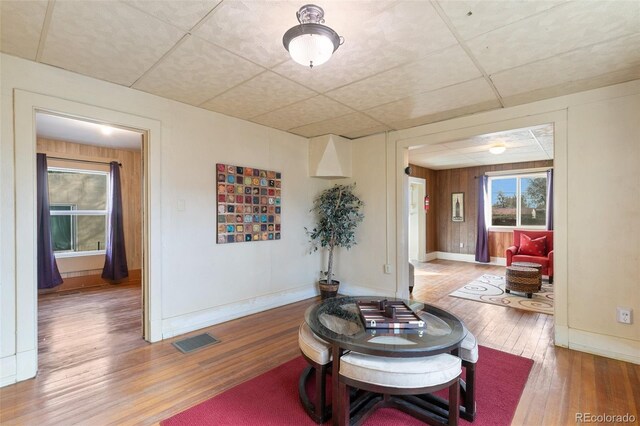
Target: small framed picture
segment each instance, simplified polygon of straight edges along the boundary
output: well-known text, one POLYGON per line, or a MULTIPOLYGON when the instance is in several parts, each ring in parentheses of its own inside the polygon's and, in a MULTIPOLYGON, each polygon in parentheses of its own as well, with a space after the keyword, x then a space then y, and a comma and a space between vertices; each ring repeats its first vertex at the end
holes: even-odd
POLYGON ((457 192, 452 194, 452 222, 464 222, 464 192, 457 192))

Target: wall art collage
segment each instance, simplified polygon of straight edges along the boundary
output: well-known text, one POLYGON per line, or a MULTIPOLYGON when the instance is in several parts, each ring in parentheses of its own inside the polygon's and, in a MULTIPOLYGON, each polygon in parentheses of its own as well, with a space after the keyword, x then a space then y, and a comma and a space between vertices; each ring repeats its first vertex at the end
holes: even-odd
POLYGON ((281 172, 218 163, 216 166, 217 182, 217 243, 222 244, 243 242, 277 240, 281 239, 281 172))

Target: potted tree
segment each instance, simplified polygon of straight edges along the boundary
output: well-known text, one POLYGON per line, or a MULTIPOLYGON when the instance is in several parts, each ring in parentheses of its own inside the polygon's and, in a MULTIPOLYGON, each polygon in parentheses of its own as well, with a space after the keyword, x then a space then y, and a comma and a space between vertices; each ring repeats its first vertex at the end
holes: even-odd
POLYGON ((335 247, 344 247, 349 249, 356 244, 355 235, 355 230, 358 224, 363 220, 364 216, 361 210, 364 204, 353 192, 356 183, 349 185, 337 185, 323 191, 314 201, 313 209, 309 210, 317 215, 317 225, 311 230, 305 228, 312 244, 312 248, 314 252, 321 248, 326 248, 328 252, 327 270, 321 272, 325 279, 321 279, 319 283, 322 299, 336 296, 340 282, 333 279, 333 259, 335 247))

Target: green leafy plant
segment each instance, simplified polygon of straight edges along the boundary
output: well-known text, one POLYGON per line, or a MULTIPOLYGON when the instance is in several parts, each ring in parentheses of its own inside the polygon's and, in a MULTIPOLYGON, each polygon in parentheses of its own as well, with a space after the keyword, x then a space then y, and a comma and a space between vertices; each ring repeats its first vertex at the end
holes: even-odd
POLYGON ((335 247, 343 247, 349 249, 356 244, 355 233, 358 224, 365 218, 361 210, 364 204, 353 192, 356 183, 349 185, 336 185, 322 192, 314 201, 313 209, 309 210, 317 215, 317 225, 311 230, 305 228, 312 244, 313 251, 317 251, 320 247, 328 249, 328 257, 327 270, 324 274, 329 285, 333 282, 333 256, 335 247))

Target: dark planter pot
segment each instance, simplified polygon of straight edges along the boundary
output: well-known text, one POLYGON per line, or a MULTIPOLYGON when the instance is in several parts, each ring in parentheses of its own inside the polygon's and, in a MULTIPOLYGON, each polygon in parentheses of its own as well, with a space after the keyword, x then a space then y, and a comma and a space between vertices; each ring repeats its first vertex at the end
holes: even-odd
POLYGON ((319 283, 320 291, 322 300, 333 297, 337 297, 338 289, 340 282, 336 280, 332 280, 332 284, 327 284, 327 280, 320 280, 319 283))

